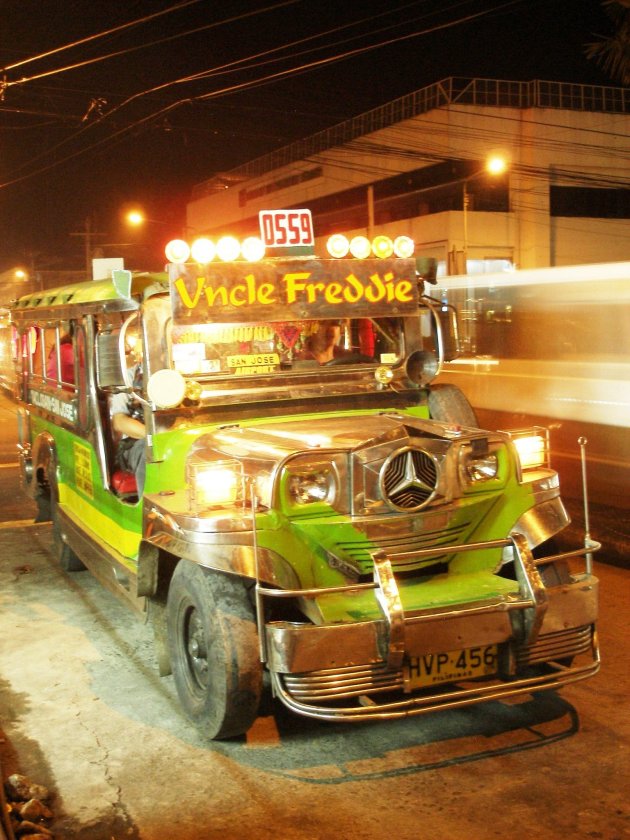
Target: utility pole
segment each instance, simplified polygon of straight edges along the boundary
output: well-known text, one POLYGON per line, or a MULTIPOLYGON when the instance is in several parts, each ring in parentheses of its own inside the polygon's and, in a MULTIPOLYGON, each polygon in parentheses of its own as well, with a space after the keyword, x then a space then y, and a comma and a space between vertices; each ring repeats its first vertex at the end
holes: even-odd
POLYGON ((85 220, 85 227, 83 231, 75 232, 71 232, 70 235, 84 238, 86 277, 89 279, 92 275, 92 260, 94 248, 94 238, 106 235, 102 233, 94 231, 92 225, 92 218, 88 215, 85 220))

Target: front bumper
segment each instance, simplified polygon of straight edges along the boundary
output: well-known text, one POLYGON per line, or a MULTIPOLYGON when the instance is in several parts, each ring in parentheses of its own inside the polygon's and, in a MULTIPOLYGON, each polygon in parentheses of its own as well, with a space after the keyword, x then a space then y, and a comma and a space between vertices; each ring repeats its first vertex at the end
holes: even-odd
MULTIPOLYGON (((347 623, 316 625, 280 621, 261 624, 262 652, 271 674, 274 690, 283 703, 299 714, 327 720, 391 719, 559 687, 589 677, 599 670, 600 658, 595 626, 598 604, 598 580, 588 571, 556 586, 544 586, 538 568, 555 561, 590 553, 600 547, 595 543, 575 552, 534 560, 523 537, 514 533, 509 540, 492 542, 492 547, 513 545, 519 592, 515 595, 436 608, 405 615, 387 556, 380 552, 374 554, 375 583, 357 585, 349 589, 374 588, 383 618, 347 623), (405 667, 408 657, 483 647, 496 644, 500 656, 497 675, 418 690, 411 693, 405 667)), ((307 597, 326 597, 326 590, 292 591, 259 588, 259 617, 264 613, 263 603, 266 598, 307 597)), ((482 544, 454 547, 454 551, 478 550, 482 544)))

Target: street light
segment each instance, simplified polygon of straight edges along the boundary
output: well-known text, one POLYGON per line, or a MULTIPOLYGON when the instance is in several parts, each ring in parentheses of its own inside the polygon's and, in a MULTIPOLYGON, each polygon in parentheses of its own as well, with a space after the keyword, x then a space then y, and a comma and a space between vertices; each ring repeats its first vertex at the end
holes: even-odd
POLYGON ((492 154, 487 159, 483 169, 469 176, 463 180, 463 250, 464 274, 468 274, 468 216, 469 202, 468 183, 472 180, 481 177, 486 174, 496 177, 503 174, 507 171, 508 165, 506 158, 499 154, 492 154))
POLYGON ((137 207, 124 213, 124 219, 126 223, 132 227, 138 228, 148 224, 167 225, 167 221, 147 217, 143 211, 137 207))
POLYGON ((142 225, 146 220, 145 216, 141 211, 137 210, 131 210, 125 215, 126 220, 130 225, 134 227, 138 227, 142 225))

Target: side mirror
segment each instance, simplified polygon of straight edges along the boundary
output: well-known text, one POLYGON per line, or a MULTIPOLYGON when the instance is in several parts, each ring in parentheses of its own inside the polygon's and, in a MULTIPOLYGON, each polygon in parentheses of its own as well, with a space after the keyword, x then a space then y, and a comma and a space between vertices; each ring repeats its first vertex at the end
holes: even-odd
POLYGON ((442 350, 442 357, 444 361, 451 361, 460 355, 460 348, 458 326, 457 313, 454 307, 448 304, 441 303, 436 309, 441 334, 442 350))

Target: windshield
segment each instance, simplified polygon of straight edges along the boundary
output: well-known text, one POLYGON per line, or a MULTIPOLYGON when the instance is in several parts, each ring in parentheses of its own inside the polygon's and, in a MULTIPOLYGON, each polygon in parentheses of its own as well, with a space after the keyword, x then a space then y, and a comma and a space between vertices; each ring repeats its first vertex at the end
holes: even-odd
POLYGON ((184 375, 235 376, 266 374, 283 371, 317 368, 328 365, 396 364, 405 356, 403 318, 358 318, 247 323, 243 324, 189 324, 173 326, 171 340, 173 367, 184 375))

